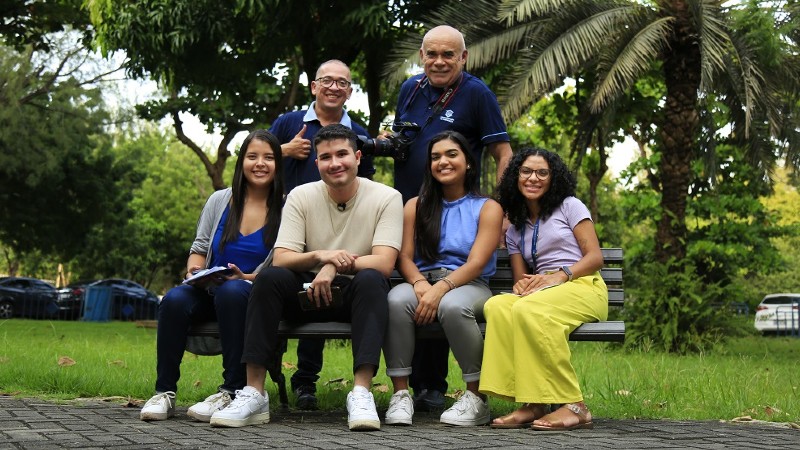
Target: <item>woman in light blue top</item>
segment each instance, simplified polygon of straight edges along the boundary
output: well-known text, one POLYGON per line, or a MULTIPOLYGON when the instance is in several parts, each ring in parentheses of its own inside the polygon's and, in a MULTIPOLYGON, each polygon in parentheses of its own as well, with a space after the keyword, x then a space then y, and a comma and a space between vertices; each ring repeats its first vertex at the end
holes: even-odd
POLYGON ((157 376, 155 386, 156 394, 145 404, 139 416, 143 420, 163 420, 174 415, 175 394, 189 328, 193 322, 214 320, 218 322, 222 350, 223 382, 216 393, 189 408, 188 415, 200 421, 208 422, 212 413, 226 406, 240 389, 246 385, 245 367, 241 362, 244 340, 244 323, 252 281, 261 269, 267 265, 280 223, 283 198, 283 184, 281 147, 276 138, 266 130, 256 130, 246 137, 239 151, 233 177, 232 187, 212 193, 202 211, 197 226, 197 232, 188 256, 185 279, 201 269, 219 266, 227 267, 233 271, 231 275, 210 280, 204 279, 175 287, 166 294, 160 303, 157 336, 157 376))
POLYGON ((419 196, 409 200, 404 209, 404 230, 402 246, 398 261, 398 269, 406 281, 389 292, 389 324, 384 345, 387 373, 391 377, 395 391, 386 414, 386 423, 411 425, 413 415, 413 401, 408 391, 408 378, 412 370, 416 327, 429 324, 437 320, 441 323, 456 359, 461 367, 467 390, 452 407, 442 413, 441 422, 454 425, 479 425, 489 422, 489 409, 484 397, 478 393, 483 347, 482 337, 477 321, 482 318, 483 305, 491 295, 487 279, 495 273, 497 243, 502 224, 502 209, 496 201, 479 195, 476 165, 465 138, 457 132, 447 131, 434 136, 428 146, 428 162, 419 196))

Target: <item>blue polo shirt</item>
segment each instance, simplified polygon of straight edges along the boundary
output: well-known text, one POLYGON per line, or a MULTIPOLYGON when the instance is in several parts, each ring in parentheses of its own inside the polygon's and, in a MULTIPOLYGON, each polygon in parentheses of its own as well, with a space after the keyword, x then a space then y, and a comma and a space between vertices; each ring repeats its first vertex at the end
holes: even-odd
MULTIPOLYGON (((286 113, 277 118, 273 123, 269 131, 276 136, 281 144, 290 142, 302 128, 304 123, 308 126, 303 137, 312 141, 309 157, 303 161, 289 157, 284 158, 283 163, 285 190, 287 194, 296 186, 320 180, 319 172, 315 163, 317 156, 313 143, 314 137, 322 127, 314 109, 315 102, 312 102, 308 109, 286 113)), ((364 177, 371 177, 375 172, 371 157, 362 155, 361 161, 358 170, 358 175, 364 177)), ((356 134, 368 136, 367 130, 351 120, 345 109, 340 123, 352 129, 356 134)))
MULTIPOLYGON (((395 189, 401 192, 404 202, 413 197, 418 195, 427 158, 427 146, 433 136, 445 130, 454 130, 465 136, 469 143, 471 152, 479 163, 484 146, 496 142, 509 142, 510 139, 495 95, 482 80, 463 71, 463 78, 448 104, 437 114, 433 115, 433 109, 445 89, 432 87, 426 80, 420 84, 424 74, 415 75, 402 84, 399 95, 395 120, 413 122, 424 127, 412 143, 408 160, 404 162, 395 161, 394 168, 395 189), (430 116, 430 123, 424 125, 430 116)), ((480 173, 480 163, 477 168, 480 173)))

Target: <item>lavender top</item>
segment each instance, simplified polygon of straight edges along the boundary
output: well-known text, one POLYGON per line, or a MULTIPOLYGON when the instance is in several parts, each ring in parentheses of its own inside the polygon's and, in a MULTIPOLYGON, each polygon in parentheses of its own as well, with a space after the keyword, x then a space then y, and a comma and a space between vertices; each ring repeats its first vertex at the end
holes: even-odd
MULTIPOLYGON (((537 266, 534 271, 540 273, 556 270, 565 265, 571 265, 580 260, 583 256, 573 232, 576 225, 584 220, 591 220, 591 216, 587 207, 578 199, 574 197, 567 197, 557 209, 545 220, 540 220, 537 244, 537 266)), ((506 235, 506 241, 509 255, 514 254, 521 254, 528 265, 532 266, 532 248, 534 224, 528 219, 522 232, 513 226, 508 228, 506 235)))

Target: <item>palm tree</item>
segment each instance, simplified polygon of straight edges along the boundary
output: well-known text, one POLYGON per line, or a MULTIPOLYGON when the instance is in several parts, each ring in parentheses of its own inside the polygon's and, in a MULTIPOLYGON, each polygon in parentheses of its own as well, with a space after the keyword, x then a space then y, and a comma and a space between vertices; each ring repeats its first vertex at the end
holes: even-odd
MULTIPOLYGON (((685 219, 688 193, 692 180, 692 163, 710 149, 702 145, 702 132, 716 133, 700 122, 710 94, 727 106, 734 135, 747 142, 751 157, 767 174, 778 156, 786 156, 788 161, 798 161, 798 73, 797 42, 787 38, 764 42, 764 36, 736 28, 733 13, 742 8, 771 19, 784 17, 788 26, 796 5, 793 1, 784 15, 784 2, 749 2, 727 6, 712 0, 633 1, 613 0, 472 0, 447 4, 429 17, 429 24, 451 23, 466 35, 469 51, 469 71, 503 64, 507 70, 493 83, 507 120, 513 120, 539 96, 559 88, 566 78, 589 70, 595 79, 586 98, 588 137, 605 112, 614 109, 638 79, 655 75, 663 81, 666 91, 657 121, 656 146, 661 154, 656 187, 661 193, 662 214, 658 222, 656 258, 662 262, 686 257, 686 230, 685 219), (761 51, 768 44, 772 52, 761 51)), ((395 52, 393 69, 399 68, 413 46, 408 45, 395 52)), ((776 25, 773 36, 784 31, 776 25)))

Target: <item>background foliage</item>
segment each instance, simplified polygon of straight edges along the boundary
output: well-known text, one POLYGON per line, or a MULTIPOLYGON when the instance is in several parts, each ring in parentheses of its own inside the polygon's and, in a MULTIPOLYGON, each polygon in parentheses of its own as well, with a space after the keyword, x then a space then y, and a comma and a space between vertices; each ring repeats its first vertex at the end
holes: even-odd
MULTIPOLYGON (((64 263, 73 279, 117 276, 132 279, 163 293, 178 281, 201 207, 211 192, 228 184, 228 168, 239 131, 266 126, 282 112, 303 107, 311 100, 307 85, 319 63, 334 57, 352 65, 354 80, 367 95, 370 112, 357 114, 374 135, 393 110, 398 82, 415 61, 423 30, 441 22, 446 1, 350 0, 345 2, 266 0, 187 1, 42 0, 13 2, 0 12, 0 241, 4 272, 53 279, 57 263, 64 263), (106 55, 124 55, 125 77, 158 83, 159 94, 128 111, 112 100, 114 70, 84 69, 101 60, 94 48, 106 55), (188 137, 180 114, 195 114, 206 128, 222 137, 213 149, 188 137)), ((680 150, 691 155, 678 169, 685 180, 685 218, 665 206, 665 160, 674 149, 665 143, 664 123, 681 119, 665 116, 671 90, 662 53, 615 55, 603 40, 589 43, 601 53, 554 75, 547 88, 514 96, 517 112, 509 126, 513 149, 533 144, 558 151, 577 174, 579 196, 590 208, 603 246, 622 246, 626 255, 628 346, 679 352, 702 350, 737 332, 723 312, 727 302, 747 302, 753 308, 765 293, 800 290, 800 254, 797 137, 798 90, 785 89, 798 62, 798 2, 742 2, 720 9, 716 2, 617 2, 619 9, 602 10, 615 2, 595 2, 582 11, 574 9, 583 4, 540 0, 482 0, 455 5, 465 17, 470 67, 507 100, 508 77, 537 67, 528 52, 497 44, 506 36, 528 36, 534 52, 546 49, 559 27, 576 47, 585 41, 574 25, 612 27, 634 19, 636 27, 664 25, 670 17, 693 29, 671 4, 689 5, 693 17, 708 19, 702 33, 682 35, 704 45, 707 64, 697 67, 700 79, 710 81, 690 109, 697 112, 697 130, 680 150), (665 261, 659 226, 674 218, 686 229, 678 234, 684 253, 665 261), (609 170, 610 149, 626 140, 635 144, 635 160, 619 176, 609 170), (617 58, 636 67, 624 80, 610 76, 617 58), (713 28, 731 37, 725 47, 708 47, 713 28), (614 101, 598 102, 598 88, 616 83, 614 101), (749 64, 750 85, 726 64, 749 64), (508 5, 528 11, 511 21, 508 5), (597 18, 615 11, 621 15, 609 23, 597 18), (546 27, 532 18, 550 17, 546 27)), ((376 180, 391 184, 392 160, 378 157, 376 180)), ((495 182, 491 158, 485 160, 483 187, 490 193, 495 182)), ((676 45, 670 51, 679 56, 697 57, 692 48, 676 45)))

